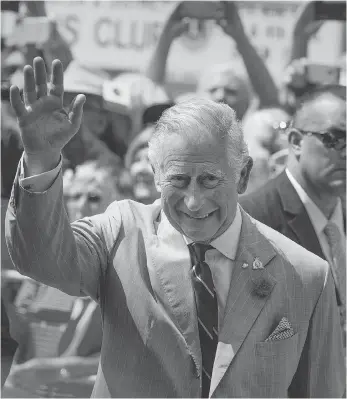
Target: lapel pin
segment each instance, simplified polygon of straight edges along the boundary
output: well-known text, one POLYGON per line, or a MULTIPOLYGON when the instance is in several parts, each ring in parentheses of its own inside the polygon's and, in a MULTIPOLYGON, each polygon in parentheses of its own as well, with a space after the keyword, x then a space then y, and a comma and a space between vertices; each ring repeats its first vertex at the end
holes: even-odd
POLYGON ((263 298, 267 296, 271 293, 272 289, 272 285, 271 282, 266 279, 263 278, 255 282, 254 280, 253 284, 254 284, 253 290, 253 294, 261 298, 263 298))
POLYGON ((256 257, 253 262, 253 268, 254 270, 259 269, 263 269, 264 267, 262 263, 258 257, 256 257))
POLYGON ((248 267, 249 266, 248 263, 243 263, 242 265, 242 269, 243 267, 244 269, 248 267))

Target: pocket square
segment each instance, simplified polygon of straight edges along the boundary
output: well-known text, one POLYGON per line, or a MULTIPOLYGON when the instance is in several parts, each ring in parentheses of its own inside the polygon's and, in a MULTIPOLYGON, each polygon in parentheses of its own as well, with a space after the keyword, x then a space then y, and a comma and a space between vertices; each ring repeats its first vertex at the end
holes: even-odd
POLYGON ((278 325, 265 341, 265 342, 286 339, 291 337, 294 335, 294 331, 290 323, 286 317, 283 317, 280 321, 278 325))

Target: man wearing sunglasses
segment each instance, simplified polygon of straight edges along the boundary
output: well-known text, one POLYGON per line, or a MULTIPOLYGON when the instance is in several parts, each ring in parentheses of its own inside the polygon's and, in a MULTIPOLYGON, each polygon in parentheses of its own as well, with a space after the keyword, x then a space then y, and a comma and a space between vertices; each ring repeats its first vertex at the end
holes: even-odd
POLYGON ((244 196, 240 202, 243 208, 255 218, 272 227, 330 263, 342 316, 342 321, 345 331, 345 322, 346 240, 346 222, 342 204, 345 200, 346 182, 346 94, 345 87, 339 86, 327 86, 316 90, 303 99, 302 105, 296 112, 288 129, 289 152, 287 166, 284 172, 269 182, 261 189, 254 193, 244 196))

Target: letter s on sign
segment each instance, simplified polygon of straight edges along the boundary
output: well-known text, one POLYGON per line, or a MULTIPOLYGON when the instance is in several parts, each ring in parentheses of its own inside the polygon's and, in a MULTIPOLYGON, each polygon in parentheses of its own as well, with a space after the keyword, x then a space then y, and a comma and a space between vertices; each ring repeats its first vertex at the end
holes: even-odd
POLYGON ((66 40, 67 40, 69 45, 73 46, 78 40, 78 27, 80 22, 78 17, 75 15, 67 15, 65 21, 65 27, 68 33, 66 40))
POLYGON ((98 45, 102 47, 108 47, 111 45, 112 41, 112 34, 113 26, 112 21, 108 18, 102 18, 95 23, 94 30, 94 34, 95 40, 98 45))

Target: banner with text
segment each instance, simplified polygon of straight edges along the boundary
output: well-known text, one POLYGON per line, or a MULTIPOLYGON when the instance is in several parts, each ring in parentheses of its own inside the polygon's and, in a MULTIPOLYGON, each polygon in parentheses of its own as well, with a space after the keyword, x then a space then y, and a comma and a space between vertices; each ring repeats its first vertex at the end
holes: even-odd
MULTIPOLYGON (((60 31, 70 44, 76 59, 87 66, 117 70, 121 69, 140 70, 145 68, 159 38, 163 25, 178 2, 167 1, 46 1, 48 14, 57 20, 60 31)), ((245 29, 255 47, 263 58, 276 81, 279 82, 290 53, 291 37, 295 14, 300 2, 240 1, 238 5, 245 29)), ((167 67, 167 76, 169 81, 179 81, 194 82, 202 70, 216 63, 233 62, 236 68, 245 68, 231 38, 227 37, 214 21, 206 21, 194 23, 189 33, 174 42, 170 51, 167 67)), ((319 61, 336 60, 340 53, 341 28, 337 23, 329 21, 324 25, 310 44, 310 56, 319 61)))

